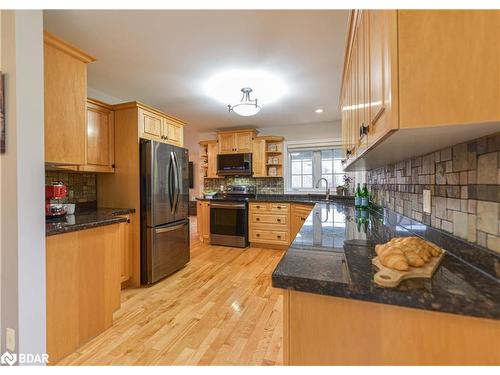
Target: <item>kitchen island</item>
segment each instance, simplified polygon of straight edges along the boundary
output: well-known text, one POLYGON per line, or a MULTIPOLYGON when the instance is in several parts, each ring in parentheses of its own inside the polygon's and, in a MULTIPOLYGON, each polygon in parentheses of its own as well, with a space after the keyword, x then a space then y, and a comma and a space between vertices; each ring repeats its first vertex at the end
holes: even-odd
POLYGON ((500 364, 500 283, 498 279, 498 255, 387 210, 356 211, 352 203, 337 201, 333 203, 317 203, 273 273, 273 286, 284 289, 284 364, 297 365, 331 364, 358 365, 405 364, 409 365, 454 364, 500 364), (370 262, 375 255, 374 246, 396 236, 407 236, 418 235, 435 243, 446 250, 444 258, 432 279, 416 279, 403 281, 399 287, 391 289, 378 286, 372 281, 377 269, 370 262))

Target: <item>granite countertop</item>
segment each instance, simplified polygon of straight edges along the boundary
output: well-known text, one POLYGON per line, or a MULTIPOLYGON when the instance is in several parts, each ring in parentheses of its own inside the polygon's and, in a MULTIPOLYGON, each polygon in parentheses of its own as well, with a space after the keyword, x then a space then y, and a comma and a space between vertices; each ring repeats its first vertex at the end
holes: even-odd
POLYGON ((390 211, 386 210, 372 210, 361 213, 356 211, 352 202, 346 201, 332 203, 317 203, 297 236, 277 266, 272 276, 272 282, 274 287, 312 293, 429 310, 494 319, 500 319, 500 256, 390 211), (430 240, 447 250, 441 264, 432 279, 417 279, 405 280, 396 288, 383 288, 373 282, 373 277, 377 270, 370 262, 375 255, 375 244, 385 242, 395 236, 409 236, 415 234, 430 240))
POLYGON ((50 236, 60 234, 93 228, 117 223, 126 222, 126 218, 119 215, 126 215, 135 212, 135 209, 119 208, 97 208, 81 211, 76 211, 74 215, 67 215, 61 218, 46 219, 46 236, 50 236))
MULTIPOLYGON (((315 194, 259 194, 254 198, 249 198, 248 201, 251 202, 263 202, 298 203, 315 204, 320 201, 325 201, 325 195, 315 194)), ((330 201, 347 201, 354 200, 354 196, 350 196, 330 195, 330 201)), ((207 201, 213 199, 211 198, 197 197, 196 200, 207 201)))

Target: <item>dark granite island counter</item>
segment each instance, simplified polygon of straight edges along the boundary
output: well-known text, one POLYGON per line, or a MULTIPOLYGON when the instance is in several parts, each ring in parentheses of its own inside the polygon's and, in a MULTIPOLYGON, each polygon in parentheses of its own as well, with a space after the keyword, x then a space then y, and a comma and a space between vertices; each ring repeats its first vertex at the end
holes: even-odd
POLYGON ((294 365, 311 364, 500 364, 500 283, 497 275, 500 258, 495 254, 488 252, 441 232, 389 211, 366 211, 358 214, 351 203, 336 202, 332 204, 317 203, 296 238, 282 258, 273 274, 273 287, 284 288, 284 341, 285 363, 294 365), (395 289, 384 288, 372 283, 376 268, 371 264, 375 244, 385 242, 395 236, 408 236, 416 234, 431 240, 448 251, 432 280, 420 279, 406 280, 395 289))

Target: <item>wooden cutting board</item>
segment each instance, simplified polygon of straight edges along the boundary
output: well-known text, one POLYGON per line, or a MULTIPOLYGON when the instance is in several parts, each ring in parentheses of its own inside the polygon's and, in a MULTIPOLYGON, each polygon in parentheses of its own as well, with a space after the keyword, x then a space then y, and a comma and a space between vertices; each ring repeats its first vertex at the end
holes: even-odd
POLYGON ((442 254, 437 257, 432 257, 431 260, 422 267, 409 267, 409 270, 405 271, 400 271, 385 267, 379 262, 378 256, 372 259, 372 263, 380 270, 374 275, 374 281, 375 283, 384 287, 397 287, 404 279, 419 278, 431 278, 438 267, 446 251, 442 250, 442 254))

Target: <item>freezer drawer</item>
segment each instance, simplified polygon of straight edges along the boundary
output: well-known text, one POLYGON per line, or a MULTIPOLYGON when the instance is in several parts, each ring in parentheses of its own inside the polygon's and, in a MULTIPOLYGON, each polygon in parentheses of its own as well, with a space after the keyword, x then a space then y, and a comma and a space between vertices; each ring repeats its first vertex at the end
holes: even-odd
POLYGON ((167 276, 183 267, 190 259, 189 236, 189 220, 183 220, 183 221, 159 227, 149 228, 146 229, 146 245, 143 249, 142 260, 142 270, 141 275, 142 283, 147 284, 153 283, 167 276))

